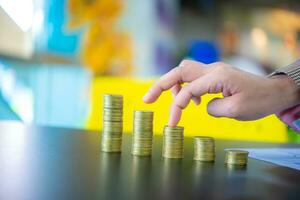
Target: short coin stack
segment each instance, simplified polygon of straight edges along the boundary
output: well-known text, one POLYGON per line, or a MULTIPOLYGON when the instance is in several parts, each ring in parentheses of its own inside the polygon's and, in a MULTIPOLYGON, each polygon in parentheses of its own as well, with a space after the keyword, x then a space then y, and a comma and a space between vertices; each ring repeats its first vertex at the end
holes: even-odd
POLYGON ((132 140, 132 153, 133 155, 142 156, 150 156, 152 152, 153 129, 153 112, 151 111, 134 111, 133 131, 132 140))
POLYGON ((121 152, 122 141, 123 123, 123 96, 119 95, 105 94, 103 96, 103 123, 102 144, 102 151, 107 152, 121 152))
POLYGON ((183 131, 184 133, 184 128, 179 126, 173 127, 165 126, 164 129, 163 139, 162 156, 166 158, 183 158, 184 156, 184 136, 183 131))
POLYGON ((213 162, 215 159, 215 149, 214 138, 211 137, 197 136, 195 137, 194 138, 194 160, 209 162, 213 162))
POLYGON ((225 163, 225 164, 230 165, 234 165, 243 166, 247 165, 248 157, 249 152, 240 150, 226 150, 225 163))

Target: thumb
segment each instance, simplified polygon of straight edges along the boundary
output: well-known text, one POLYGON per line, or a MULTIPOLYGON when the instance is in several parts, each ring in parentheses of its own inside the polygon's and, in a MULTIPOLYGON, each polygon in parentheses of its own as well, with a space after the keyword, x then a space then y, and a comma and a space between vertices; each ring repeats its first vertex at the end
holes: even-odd
POLYGON ((237 113, 236 114, 234 107, 235 109, 234 100, 235 96, 229 96, 231 97, 219 98, 215 98, 208 103, 207 108, 207 112, 211 115, 217 117, 224 117, 235 118, 237 113))

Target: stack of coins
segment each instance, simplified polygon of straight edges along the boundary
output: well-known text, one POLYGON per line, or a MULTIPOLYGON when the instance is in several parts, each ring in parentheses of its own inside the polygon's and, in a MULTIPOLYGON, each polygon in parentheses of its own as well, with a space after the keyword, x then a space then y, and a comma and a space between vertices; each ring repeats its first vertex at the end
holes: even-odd
POLYGON ((153 112, 151 111, 134 111, 133 131, 132 140, 132 153, 133 155, 142 156, 150 156, 152 151, 153 130, 153 112))
POLYGON ((227 150, 226 153, 225 160, 225 164, 230 165, 236 165, 243 166, 247 165, 248 157, 249 152, 240 150, 227 150))
POLYGON ((162 156, 166 158, 183 158, 184 156, 184 134, 183 136, 184 128, 182 127, 178 127, 180 126, 173 127, 165 126, 164 129, 163 141, 162 156))
POLYGON ((123 127, 123 96, 119 95, 104 94, 103 97, 103 123, 102 144, 102 151, 107 152, 121 152, 122 137, 123 127))
POLYGON ((209 162, 213 162, 215 159, 215 149, 214 138, 210 137, 205 137, 198 136, 194 137, 194 160, 209 162))

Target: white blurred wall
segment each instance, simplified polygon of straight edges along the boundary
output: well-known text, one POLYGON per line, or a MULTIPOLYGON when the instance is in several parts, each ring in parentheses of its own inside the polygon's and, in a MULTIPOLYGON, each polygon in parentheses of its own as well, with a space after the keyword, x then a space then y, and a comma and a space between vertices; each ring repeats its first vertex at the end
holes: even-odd
POLYGON ((0 54, 10 56, 21 58, 30 58, 33 52, 33 43, 30 32, 29 31, 25 32, 16 24, 4 10, 0 7, 0 40, 0 54))

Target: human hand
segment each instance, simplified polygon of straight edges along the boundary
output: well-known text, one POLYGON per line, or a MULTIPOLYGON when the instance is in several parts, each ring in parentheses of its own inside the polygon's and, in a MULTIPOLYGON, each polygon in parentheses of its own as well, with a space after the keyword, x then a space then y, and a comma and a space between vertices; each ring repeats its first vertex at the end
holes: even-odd
POLYGON ((143 98, 144 103, 152 103, 156 101, 163 91, 171 89, 173 94, 174 98, 170 113, 169 126, 176 126, 181 118, 182 110, 187 107, 191 99, 198 105, 201 101, 201 96, 207 93, 222 93, 224 98, 216 98, 210 101, 207 106, 207 112, 211 115, 217 117, 227 117, 239 120, 255 120, 293 106, 300 102, 300 94, 297 85, 287 76, 283 75, 275 76, 271 78, 257 76, 234 68, 224 63, 219 62, 206 65, 205 64, 189 60, 183 60, 180 65, 164 75, 154 84, 143 98), (182 87, 182 83, 189 83, 182 87))

